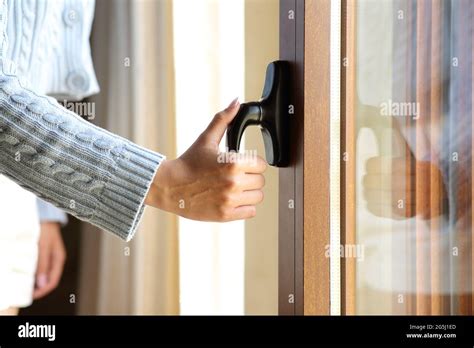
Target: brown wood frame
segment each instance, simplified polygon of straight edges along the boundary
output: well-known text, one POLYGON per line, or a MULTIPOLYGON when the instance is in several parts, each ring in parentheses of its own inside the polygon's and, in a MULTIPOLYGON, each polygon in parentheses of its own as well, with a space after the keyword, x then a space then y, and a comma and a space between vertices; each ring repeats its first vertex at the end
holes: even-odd
POLYGON ((291 117, 291 162, 289 167, 280 169, 279 179, 279 314, 286 315, 328 315, 330 310, 329 285, 329 258, 325 257, 326 247, 329 243, 329 112, 330 91, 329 87, 330 57, 329 45, 330 27, 330 0, 280 0, 280 59, 291 62, 293 82, 291 99, 296 111, 291 117), (294 203, 294 209, 288 207, 291 199, 294 203), (294 19, 289 18, 290 11, 294 12, 294 19))
MULTIPOLYGON (((346 63, 341 65, 341 140, 343 156, 347 158, 342 162, 341 169, 341 243, 343 245, 349 244, 356 245, 356 215, 354 201, 355 203, 356 190, 354 178, 355 177, 356 135, 355 113, 357 109, 356 80, 356 0, 342 0, 342 31, 341 35, 342 41, 342 56, 346 63)), ((356 311, 356 306, 355 291, 356 279, 355 258, 343 258, 341 261, 341 314, 346 315, 354 315, 356 311)))
MULTIPOLYGON (((279 314, 313 314, 326 315, 330 313, 330 283, 329 260, 325 255, 325 247, 329 245, 329 159, 330 43, 330 0, 280 0, 280 58, 292 62, 293 76, 292 103, 295 107, 295 113, 291 118, 291 163, 289 167, 280 170, 279 233, 279 314), (289 209, 288 200, 294 200, 294 209, 289 209), (289 11, 294 11, 294 21, 288 18, 289 11), (290 295, 294 295, 294 304, 288 301, 290 295)), ((355 171, 355 148, 356 134, 355 113, 371 112, 370 108, 359 103, 356 92, 356 0, 342 0, 342 35, 341 58, 347 58, 347 65, 341 64, 341 129, 342 157, 347 159, 341 165, 341 244, 356 244, 355 188, 353 179, 355 171)), ((446 310, 447 300, 438 295, 424 295, 424 289, 439 288, 439 254, 431 254, 429 264, 423 259, 422 237, 421 232, 414 247, 417 257, 414 262, 423 275, 416 277, 416 295, 406 294, 406 305, 393 309, 396 314, 443 314, 446 310)), ((407 68, 412 70, 416 67, 417 79, 425 82, 430 79, 441 80, 440 61, 429 71, 426 59, 435 59, 441 42, 436 36, 430 46, 421 39, 427 36, 426 30, 437 32, 441 19, 441 1, 432 1, 421 1, 416 12, 418 40, 416 65, 407 61, 407 68)), ((342 314, 356 314, 356 270, 353 258, 344 258, 341 262, 341 304, 342 314)), ((416 196, 415 205, 421 209, 426 203, 426 199, 432 199, 432 210, 436 212, 442 193, 437 179, 432 171, 427 180, 417 173, 414 164, 407 166, 408 173, 416 172, 416 181, 409 184, 418 186, 431 185, 431 197, 416 196)), ((426 115, 431 108, 431 117, 439 117, 441 89, 421 86, 415 93, 426 115), (431 95, 425 95, 419 92, 432 88, 431 95)), ((474 304, 471 295, 459 295, 455 302, 460 314, 468 314, 474 304)), ((460 276, 456 281, 464 285, 472 281, 465 275, 473 272, 468 268, 459 270, 460 276)), ((437 250, 438 236, 434 233, 430 236, 433 249, 437 250)), ((410 0, 406 0, 407 15, 413 15, 409 9, 410 0)), ((461 51, 466 57, 472 57, 474 53, 461 51)), ((430 85, 441 86, 439 81, 430 85)), ((414 91, 408 90, 408 97, 414 91)), ((408 196, 407 203, 413 199, 408 196)), ((466 27, 465 22, 458 24, 466 27)))

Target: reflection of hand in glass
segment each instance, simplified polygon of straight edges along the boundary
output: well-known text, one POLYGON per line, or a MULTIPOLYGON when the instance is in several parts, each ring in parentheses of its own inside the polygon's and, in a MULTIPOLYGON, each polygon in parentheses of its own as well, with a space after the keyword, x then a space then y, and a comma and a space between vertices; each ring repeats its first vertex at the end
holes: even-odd
POLYGON ((42 222, 41 227, 38 253, 39 251, 35 288, 33 298, 38 299, 44 297, 57 287, 62 274, 66 257, 66 253, 60 230, 60 224, 55 222, 42 222))
POLYGON ((366 163, 366 173, 363 179, 363 192, 367 205, 367 209, 376 216, 400 219, 416 216, 426 219, 432 218, 441 214, 443 197, 446 197, 441 172, 438 167, 427 161, 415 161, 415 166, 413 172, 410 168, 410 159, 403 157, 379 157, 370 158, 366 163), (432 187, 430 192, 430 184, 432 187))
POLYGON ((253 217, 256 213, 256 204, 260 203, 263 199, 264 176, 262 174, 266 168, 266 162, 258 156, 240 159, 226 163, 219 160, 219 143, 228 125, 235 116, 238 110, 239 103, 235 100, 227 109, 217 114, 206 130, 199 137, 196 141, 182 156, 175 160, 165 160, 161 165, 153 181, 152 187, 146 200, 146 204, 192 219, 206 221, 228 221, 253 217))

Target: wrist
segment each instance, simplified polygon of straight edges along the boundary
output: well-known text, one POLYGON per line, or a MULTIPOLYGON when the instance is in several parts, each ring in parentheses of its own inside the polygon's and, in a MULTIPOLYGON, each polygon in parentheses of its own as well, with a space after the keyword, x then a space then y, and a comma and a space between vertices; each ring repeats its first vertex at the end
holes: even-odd
POLYGON ((48 220, 42 220, 44 221, 40 221, 40 225, 43 226, 60 226, 60 222, 56 221, 48 220))
POLYGON ((152 183, 148 194, 145 201, 145 204, 149 205, 162 210, 169 211, 169 201, 171 182, 173 174, 172 175, 174 164, 176 160, 167 160, 165 159, 160 165, 154 178, 152 183))

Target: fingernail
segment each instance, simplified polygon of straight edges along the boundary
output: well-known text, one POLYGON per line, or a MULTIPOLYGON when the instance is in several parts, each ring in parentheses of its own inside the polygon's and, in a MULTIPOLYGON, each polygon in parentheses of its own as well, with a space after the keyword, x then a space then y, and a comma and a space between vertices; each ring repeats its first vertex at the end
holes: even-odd
POLYGON ((45 274, 41 274, 37 276, 37 286, 38 288, 42 288, 46 286, 47 284, 47 276, 45 274))
POLYGON ((228 109, 232 109, 234 107, 238 104, 238 99, 239 99, 238 97, 236 98, 229 104, 228 109))

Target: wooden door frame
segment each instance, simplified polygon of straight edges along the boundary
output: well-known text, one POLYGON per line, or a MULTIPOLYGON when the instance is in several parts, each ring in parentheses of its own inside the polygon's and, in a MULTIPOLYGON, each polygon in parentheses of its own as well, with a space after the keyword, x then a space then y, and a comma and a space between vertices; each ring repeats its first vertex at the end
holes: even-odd
POLYGON ((279 315, 326 315, 330 314, 329 259, 326 255, 326 248, 329 244, 329 149, 330 65, 330 0, 280 0, 280 59, 291 62, 293 79, 291 100, 295 111, 291 116, 290 166, 279 171, 279 315))

